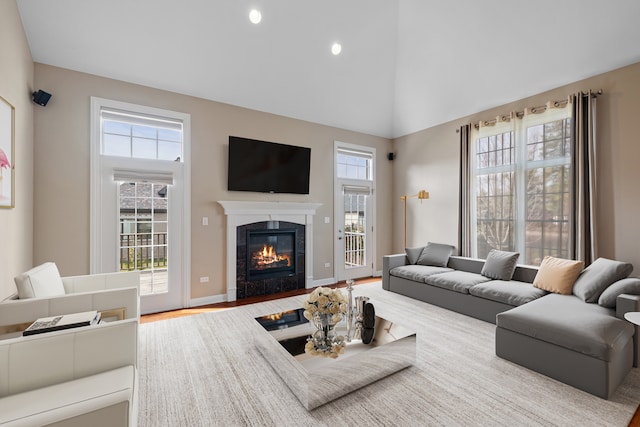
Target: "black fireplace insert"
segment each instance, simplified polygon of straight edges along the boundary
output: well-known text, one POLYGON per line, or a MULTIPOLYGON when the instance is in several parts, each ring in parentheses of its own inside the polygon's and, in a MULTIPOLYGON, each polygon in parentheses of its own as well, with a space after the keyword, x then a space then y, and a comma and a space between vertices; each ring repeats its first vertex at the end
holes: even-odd
POLYGON ((297 229, 278 229, 256 230, 247 229, 247 244, 247 281, 280 277, 294 276, 297 272, 296 251, 297 233, 297 229))

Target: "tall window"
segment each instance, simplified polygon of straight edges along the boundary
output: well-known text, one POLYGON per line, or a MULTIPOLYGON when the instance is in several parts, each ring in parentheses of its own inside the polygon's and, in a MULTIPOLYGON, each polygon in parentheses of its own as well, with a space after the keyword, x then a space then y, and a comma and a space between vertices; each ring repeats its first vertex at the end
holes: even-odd
POLYGON ((372 163, 373 157, 371 153, 339 148, 336 154, 336 177, 341 181, 344 225, 344 265, 345 269, 359 268, 367 265, 367 230, 371 219, 367 217, 367 204, 371 196, 373 173, 372 163))
POLYGON ((100 98, 91 97, 91 272, 96 273, 116 271, 140 271, 141 312, 152 312, 184 307, 188 301, 190 226, 187 220, 190 216, 190 174, 189 170, 190 148, 190 116, 184 113, 100 98))
POLYGON ((474 206, 472 221, 473 232, 472 255, 484 259, 491 249, 521 252, 520 262, 531 265, 539 265, 545 255, 567 258, 569 249, 569 211, 571 204, 571 156, 569 108, 561 108, 538 114, 530 113, 521 118, 513 118, 480 128, 472 138, 472 202, 474 206))

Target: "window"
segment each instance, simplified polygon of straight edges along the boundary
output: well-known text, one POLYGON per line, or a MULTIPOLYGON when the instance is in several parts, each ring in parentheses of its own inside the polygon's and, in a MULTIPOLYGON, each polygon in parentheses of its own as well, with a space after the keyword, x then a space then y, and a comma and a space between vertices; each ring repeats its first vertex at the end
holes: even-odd
POLYGON ((179 161, 182 157, 183 123, 180 121, 114 110, 103 107, 100 112, 101 126, 101 154, 112 156, 158 160, 179 161))
POLYGON ((481 128, 472 139, 472 176, 474 185, 472 191, 472 225, 474 229, 472 243, 472 255, 484 259, 491 249, 521 252, 520 263, 538 266, 546 255, 568 258, 569 254, 569 215, 571 204, 571 144, 569 108, 551 110, 541 114, 530 114, 498 124, 481 128))
POLYGON ((372 166, 371 168, 372 155, 368 153, 339 149, 337 153, 337 177, 345 179, 368 180, 368 181, 372 180, 372 166))

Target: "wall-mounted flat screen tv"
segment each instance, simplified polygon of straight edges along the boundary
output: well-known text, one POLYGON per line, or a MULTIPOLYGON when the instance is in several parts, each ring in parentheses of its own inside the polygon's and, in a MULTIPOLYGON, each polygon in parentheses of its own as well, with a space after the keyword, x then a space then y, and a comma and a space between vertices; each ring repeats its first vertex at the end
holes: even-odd
POLYGON ((311 149, 307 148, 244 138, 229 135, 228 176, 228 191, 239 191, 277 193, 309 194, 309 185, 311 149))

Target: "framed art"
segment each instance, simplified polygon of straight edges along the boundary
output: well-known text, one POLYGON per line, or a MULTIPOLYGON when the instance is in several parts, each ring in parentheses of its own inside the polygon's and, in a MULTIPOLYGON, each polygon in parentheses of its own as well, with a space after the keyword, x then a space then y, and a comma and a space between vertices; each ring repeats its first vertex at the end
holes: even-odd
POLYGON ((11 104, 0 95, 0 208, 13 208, 15 205, 15 173, 14 158, 15 138, 14 134, 15 110, 11 104))

